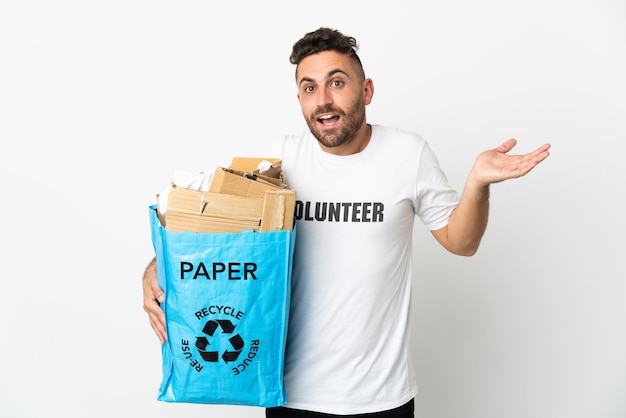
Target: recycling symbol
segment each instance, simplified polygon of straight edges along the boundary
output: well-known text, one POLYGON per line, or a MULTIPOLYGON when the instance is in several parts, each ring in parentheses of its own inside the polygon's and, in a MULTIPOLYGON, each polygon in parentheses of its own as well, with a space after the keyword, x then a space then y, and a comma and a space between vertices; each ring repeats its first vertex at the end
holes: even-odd
MULTIPOLYGON (((202 333, 206 335, 196 337, 196 347, 201 357, 207 362, 218 362, 219 358, 219 352, 209 350, 210 346, 209 337, 213 337, 217 329, 221 328, 223 334, 233 334, 235 327, 230 320, 210 320, 203 326, 202 333)), ((228 338, 232 350, 226 348, 221 357, 226 363, 236 361, 238 358, 244 346, 244 341, 238 333, 228 338)))

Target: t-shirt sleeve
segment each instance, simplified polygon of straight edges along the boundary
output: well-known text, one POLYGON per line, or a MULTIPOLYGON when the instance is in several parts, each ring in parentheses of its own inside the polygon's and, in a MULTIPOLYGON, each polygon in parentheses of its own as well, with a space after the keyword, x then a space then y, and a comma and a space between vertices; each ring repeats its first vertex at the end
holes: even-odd
POLYGON ((430 230, 436 230, 444 227, 448 224, 450 216, 458 204, 459 200, 457 191, 451 187, 447 178, 430 146, 426 143, 422 152, 418 168, 416 187, 417 187, 416 194, 417 198, 416 207, 416 213, 424 225, 430 230))

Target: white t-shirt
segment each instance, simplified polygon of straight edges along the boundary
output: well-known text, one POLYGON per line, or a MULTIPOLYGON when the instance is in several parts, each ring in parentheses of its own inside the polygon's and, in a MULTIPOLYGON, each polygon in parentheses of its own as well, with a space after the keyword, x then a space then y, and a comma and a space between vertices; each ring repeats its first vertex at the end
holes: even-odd
POLYGON ((434 155, 425 140, 418 135, 373 124, 371 140, 364 151, 348 156, 337 156, 323 152, 310 132, 284 138, 280 151, 287 182, 297 195, 296 218, 297 231, 290 317, 285 366, 285 379, 288 407, 334 414, 358 414, 392 409, 409 401, 417 392, 409 346, 410 334, 409 322, 411 297, 412 233, 416 214, 430 231, 444 227, 458 202, 457 192, 451 188, 434 155))

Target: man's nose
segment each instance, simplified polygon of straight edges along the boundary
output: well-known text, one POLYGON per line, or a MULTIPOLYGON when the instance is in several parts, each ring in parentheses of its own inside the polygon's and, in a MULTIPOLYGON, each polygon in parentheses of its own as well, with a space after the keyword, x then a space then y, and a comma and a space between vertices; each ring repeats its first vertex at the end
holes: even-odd
POLYGON ((317 103, 318 107, 322 107, 333 104, 333 98, 332 94, 328 88, 320 88, 319 90, 318 88, 317 103))

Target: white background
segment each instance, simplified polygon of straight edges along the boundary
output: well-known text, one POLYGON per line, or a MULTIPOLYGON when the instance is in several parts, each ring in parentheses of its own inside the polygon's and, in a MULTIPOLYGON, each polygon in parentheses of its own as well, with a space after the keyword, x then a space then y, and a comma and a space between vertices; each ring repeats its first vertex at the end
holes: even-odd
POLYGON ((552 156, 527 177, 493 186, 490 225, 478 255, 468 259, 446 254, 421 225, 416 226, 413 349, 420 392, 416 400, 416 417, 443 418, 623 418, 626 414, 626 300, 624 170, 626 130, 626 5, 623 0, 431 1, 372 1, 262 2, 162 1, 0 0, 0 172, 1 189, 0 416, 5 417, 263 417, 262 408, 161 403, 155 400, 161 377, 161 349, 142 309, 141 274, 152 255, 147 208, 177 170, 210 170, 237 155, 262 156, 270 141, 305 128, 295 94, 294 69, 288 59, 294 40, 324 24, 357 37, 364 66, 376 89, 367 120, 418 132, 427 138, 454 186, 460 190, 476 154, 514 136, 520 141, 514 152, 527 152, 545 142, 553 144, 552 156))

